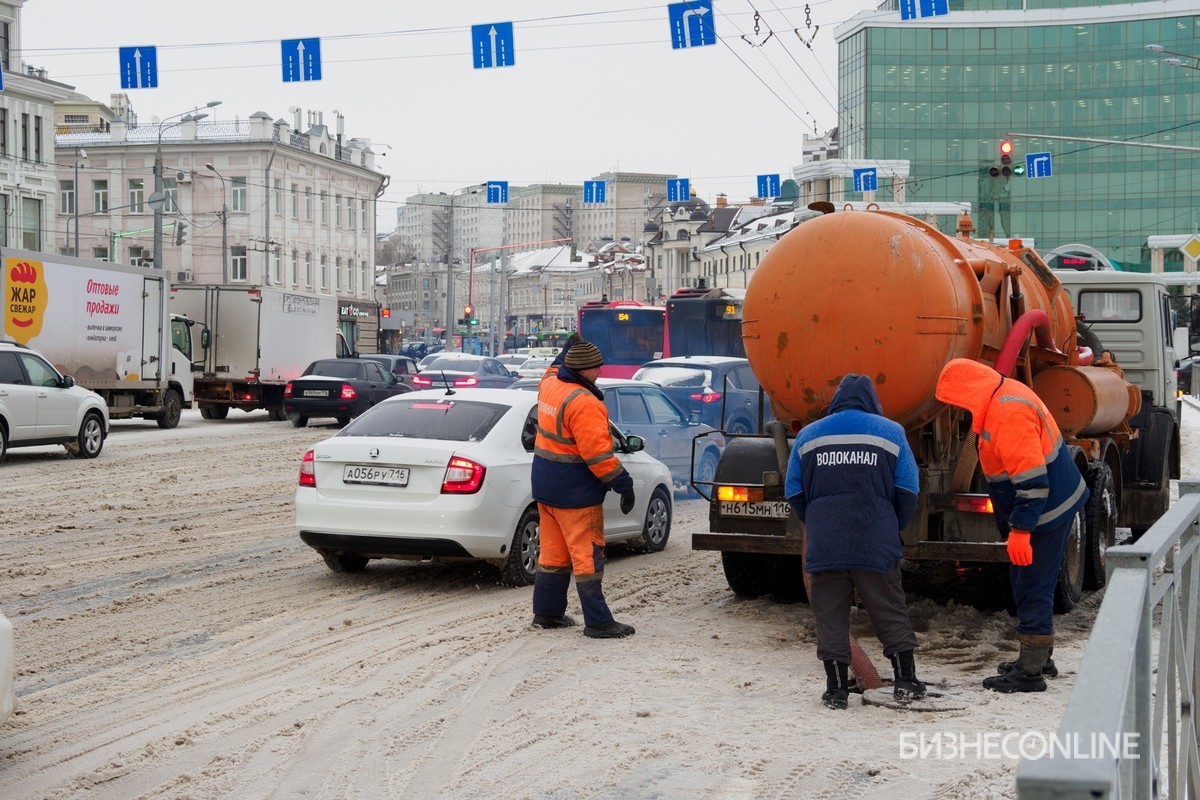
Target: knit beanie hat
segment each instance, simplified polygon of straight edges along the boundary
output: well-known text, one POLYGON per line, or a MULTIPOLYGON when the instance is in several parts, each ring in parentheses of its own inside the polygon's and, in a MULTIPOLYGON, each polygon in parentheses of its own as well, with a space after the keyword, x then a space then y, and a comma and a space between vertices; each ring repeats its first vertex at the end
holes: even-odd
POLYGON ((565 367, 577 371, 582 371, 601 367, 603 363, 603 357, 598 347, 590 342, 585 341, 571 347, 565 358, 565 367))

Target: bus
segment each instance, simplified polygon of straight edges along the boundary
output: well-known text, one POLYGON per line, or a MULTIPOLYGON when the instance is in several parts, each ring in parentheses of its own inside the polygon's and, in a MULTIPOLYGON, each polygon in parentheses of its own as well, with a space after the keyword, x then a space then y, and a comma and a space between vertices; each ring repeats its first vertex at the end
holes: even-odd
POLYGON ((572 332, 560 329, 558 330, 543 330, 528 334, 526 338, 526 346, 543 348, 550 347, 561 349, 565 344, 572 332))
POLYGON ((634 301, 593 301, 582 304, 579 313, 579 332, 584 339, 593 343, 600 349, 604 359, 600 377, 629 378, 646 362, 667 355, 666 326, 666 310, 661 306, 650 306, 634 301))
POLYGON ((667 300, 666 313, 670 356, 723 356, 745 358, 745 350, 741 335, 742 307, 745 296, 745 289, 717 288, 711 289, 702 286, 695 288, 680 288, 667 300))

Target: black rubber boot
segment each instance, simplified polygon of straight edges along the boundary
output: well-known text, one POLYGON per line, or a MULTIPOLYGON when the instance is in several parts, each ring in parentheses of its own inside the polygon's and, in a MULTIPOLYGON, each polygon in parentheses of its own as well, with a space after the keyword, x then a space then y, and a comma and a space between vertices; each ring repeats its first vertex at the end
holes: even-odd
POLYGON ((538 570, 535 574, 535 579, 532 602, 534 615, 532 623, 533 627, 543 629, 554 629, 575 626, 577 621, 565 614, 567 603, 567 593, 571 576, 569 572, 545 572, 538 570))
POLYGON ((916 678, 915 671, 914 651, 909 650, 894 654, 891 658, 894 674, 894 680, 893 697, 899 701, 905 701, 921 699, 926 696, 927 688, 925 684, 916 678))
POLYGON ((1043 670, 1049 658, 1049 647, 1022 643, 1020 654, 1013 668, 1003 674, 987 678, 983 682, 984 688, 1003 693, 1028 692, 1042 692, 1046 690, 1046 683, 1042 675, 1043 670))
POLYGON ((543 629, 556 629, 576 626, 577 622, 574 617, 565 614, 553 616, 535 614, 532 623, 532 627, 543 629))
POLYGON ((580 599, 585 623, 584 634, 591 638, 622 638, 635 634, 634 626, 616 622, 613 618, 603 595, 601 580, 596 579, 576 581, 576 586, 580 599))
MULTIPOLYGON (((1051 647, 1046 662, 1041 671, 1042 676, 1049 678, 1056 678, 1060 674, 1052 657, 1053 653, 1053 647, 1051 647)), ((1001 675, 1010 671, 1016 667, 1017 660, 1000 662, 997 666, 997 673, 1001 675)))
POLYGON ((848 706, 848 676, 849 664, 831 660, 824 660, 824 664, 827 676, 827 688, 822 697, 822 702, 826 707, 837 710, 845 710, 848 706))

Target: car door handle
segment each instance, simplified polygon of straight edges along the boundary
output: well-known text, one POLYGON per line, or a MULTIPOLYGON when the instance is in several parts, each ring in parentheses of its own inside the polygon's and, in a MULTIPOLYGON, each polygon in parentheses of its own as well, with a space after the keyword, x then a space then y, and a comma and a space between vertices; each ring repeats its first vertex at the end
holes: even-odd
POLYGON ((48 393, 44 391, 40 391, 37 393, 37 397, 42 398, 46 398, 48 397, 48 393))
POLYGON ((661 437, 666 437, 670 435, 669 431, 659 431, 658 434, 661 437))

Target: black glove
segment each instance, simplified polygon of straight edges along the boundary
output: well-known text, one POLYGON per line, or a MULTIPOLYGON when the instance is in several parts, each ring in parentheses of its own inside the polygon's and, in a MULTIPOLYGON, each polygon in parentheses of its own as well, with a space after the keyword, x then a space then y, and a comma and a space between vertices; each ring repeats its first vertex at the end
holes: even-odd
POLYGON ((628 515, 633 510, 635 503, 635 495, 634 490, 630 489, 621 494, 620 508, 623 514, 628 515))

